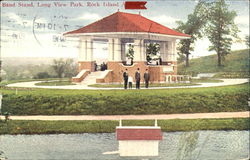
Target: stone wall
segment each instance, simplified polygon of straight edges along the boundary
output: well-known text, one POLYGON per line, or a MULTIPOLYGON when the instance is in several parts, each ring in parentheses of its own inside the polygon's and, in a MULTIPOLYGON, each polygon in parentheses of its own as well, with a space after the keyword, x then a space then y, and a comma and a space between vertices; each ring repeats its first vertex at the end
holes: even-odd
POLYGON ((94 72, 95 70, 95 64, 94 66, 95 62, 96 61, 79 61, 78 64, 78 72, 80 72, 82 70, 89 70, 90 72, 94 72))
POLYGON ((143 76, 146 70, 147 69, 148 69, 150 76, 150 82, 154 82, 158 83, 167 81, 166 80, 166 76, 164 75, 176 75, 177 73, 177 67, 176 62, 167 62, 174 65, 174 72, 170 72, 166 73, 163 72, 163 67, 166 65, 161 65, 153 66, 147 65, 146 62, 142 61, 138 61, 140 62, 133 62, 135 63, 131 66, 127 66, 122 64, 123 63, 112 62, 108 62, 108 69, 111 70, 112 70, 112 78, 109 78, 113 80, 108 83, 116 82, 121 83, 123 82, 123 73, 127 68, 129 76, 132 76, 134 81, 135 81, 134 76, 135 78, 135 73, 138 67, 140 69, 141 77, 141 82, 145 81, 144 80, 143 76))
MULTIPOLYGON (((147 69, 148 69, 150 76, 150 82, 154 83, 158 83, 165 82, 166 80, 166 75, 177 75, 177 62, 173 61, 169 62, 163 62, 163 65, 149 65, 144 61, 136 61, 130 66, 125 65, 120 61, 111 61, 107 62, 107 69, 112 71, 106 75, 104 79, 97 79, 96 83, 123 83, 123 73, 126 69, 128 70, 128 74, 132 77, 134 82, 135 82, 135 73, 138 67, 140 69, 141 77, 141 83, 145 81, 144 80, 143 76, 146 70, 147 69), (164 72, 164 67, 166 67, 167 66, 173 66, 174 71, 170 72, 164 72)), ((94 61, 88 62, 84 61, 86 62, 78 62, 79 64, 79 71, 83 70, 84 69, 90 70, 92 73, 94 70, 94 61)))

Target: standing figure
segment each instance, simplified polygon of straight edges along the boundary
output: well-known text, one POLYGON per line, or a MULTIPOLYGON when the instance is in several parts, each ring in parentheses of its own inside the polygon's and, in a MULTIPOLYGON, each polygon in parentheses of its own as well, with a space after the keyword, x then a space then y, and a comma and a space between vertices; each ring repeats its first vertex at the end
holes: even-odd
POLYGON ((140 89, 140 77, 141 79, 140 74, 139 70, 140 70, 138 67, 137 70, 135 74, 136 85, 136 89, 140 89))
POLYGON ((162 65, 162 58, 160 56, 159 60, 159 64, 162 65))
POLYGON ((97 71, 97 63, 95 61, 94 66, 94 71, 97 71))
POLYGON ((149 74, 148 70, 147 68, 144 74, 145 88, 148 88, 149 84, 150 75, 149 74))
POLYGON ((127 89, 128 77, 127 69, 125 69, 125 72, 123 72, 124 85, 124 89, 127 89))
POLYGON ((132 89, 133 78, 130 76, 128 78, 129 89, 132 89))

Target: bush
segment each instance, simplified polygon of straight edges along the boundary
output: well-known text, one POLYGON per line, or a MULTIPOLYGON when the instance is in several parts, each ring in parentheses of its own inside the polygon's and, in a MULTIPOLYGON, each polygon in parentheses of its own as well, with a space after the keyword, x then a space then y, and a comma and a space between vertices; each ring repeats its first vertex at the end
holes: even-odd
POLYGON ((37 73, 37 75, 33 78, 37 79, 41 79, 48 78, 52 77, 47 73, 49 72, 41 72, 37 73))

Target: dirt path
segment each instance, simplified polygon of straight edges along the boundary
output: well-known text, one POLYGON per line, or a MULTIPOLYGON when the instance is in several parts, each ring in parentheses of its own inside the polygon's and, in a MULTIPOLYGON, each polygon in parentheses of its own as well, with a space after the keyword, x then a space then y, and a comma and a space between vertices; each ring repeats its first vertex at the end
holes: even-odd
MULTIPOLYGON (((246 118, 250 117, 250 112, 248 111, 246 112, 228 112, 208 113, 204 113, 184 114, 170 114, 150 115, 106 115, 102 116, 88 115, 75 115, 77 116, 70 115, 66 115, 60 116, 62 115, 50 116, 44 116, 40 115, 36 116, 10 116, 10 119, 15 120, 117 120, 121 119, 126 120, 130 119, 133 120, 138 120, 157 119, 198 119, 217 118, 246 118)), ((0 116, 1 119, 4 119, 4 116, 0 116)))

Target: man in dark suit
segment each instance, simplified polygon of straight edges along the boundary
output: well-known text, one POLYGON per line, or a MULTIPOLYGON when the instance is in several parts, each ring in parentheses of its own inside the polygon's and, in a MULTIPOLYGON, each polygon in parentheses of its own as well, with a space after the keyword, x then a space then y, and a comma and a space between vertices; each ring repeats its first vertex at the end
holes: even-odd
POLYGON ((123 71, 124 86, 124 89, 127 89, 128 79, 128 73, 126 68, 124 73, 123 71))
POLYGON ((150 76, 147 68, 144 74, 145 88, 148 88, 150 76))
POLYGON ((136 85, 136 89, 140 89, 140 77, 141 79, 140 74, 139 70, 140 70, 138 67, 137 70, 135 74, 136 85))

